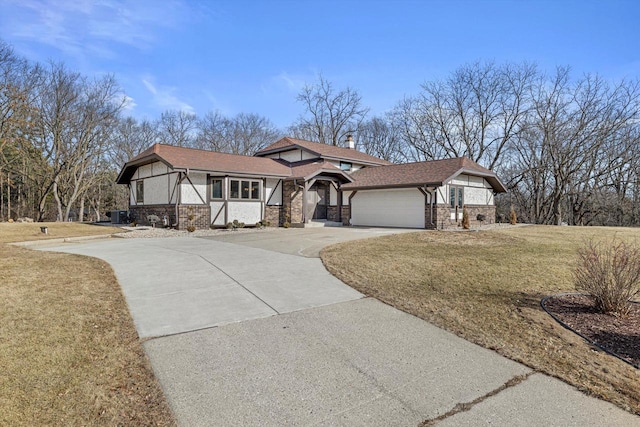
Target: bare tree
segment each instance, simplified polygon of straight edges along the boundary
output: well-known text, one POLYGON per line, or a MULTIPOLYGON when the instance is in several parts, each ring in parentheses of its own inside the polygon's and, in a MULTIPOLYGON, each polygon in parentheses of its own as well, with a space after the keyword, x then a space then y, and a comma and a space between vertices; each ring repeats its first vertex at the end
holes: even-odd
POLYGON ((640 94, 637 83, 622 82, 612 87, 600 77, 588 75, 574 82, 570 80, 568 68, 558 68, 552 77, 541 76, 534 85, 531 93, 532 105, 528 119, 527 132, 522 132, 514 148, 514 161, 520 164, 520 173, 513 175, 518 178, 512 190, 522 195, 522 203, 534 203, 530 210, 534 222, 557 224, 591 224, 598 214, 597 198, 602 198, 614 171, 623 172, 630 159, 624 154, 628 147, 623 141, 635 146, 638 140, 630 135, 636 135, 640 94))
POLYGON ((196 147, 205 149, 236 154, 251 155, 270 143, 278 139, 282 134, 267 118, 254 114, 241 113, 232 118, 227 118, 216 112, 206 114, 199 124, 199 131, 196 141, 196 147))
POLYGON ((361 94, 350 87, 340 90, 336 90, 331 83, 320 74, 318 82, 312 85, 306 85, 296 99, 304 105, 305 112, 289 130, 295 137, 333 145, 341 145, 348 134, 356 134, 370 109, 362 106, 361 94))
POLYGON ((400 130, 390 115, 383 117, 375 117, 363 123, 357 136, 357 148, 366 153, 395 163, 405 162, 409 159, 406 154, 404 141, 400 130))
POLYGON ((402 124, 401 128, 405 137, 414 150, 414 156, 421 160, 465 156, 490 168, 494 168, 513 137, 522 130, 528 107, 527 97, 531 83, 536 74, 535 66, 528 64, 498 66, 492 63, 476 63, 458 68, 448 80, 424 82, 419 96, 407 98, 397 106, 395 114, 402 124))
POLYGON ((197 128, 197 115, 183 111, 170 111, 162 113, 157 125, 158 136, 161 142, 170 145, 182 147, 189 147, 193 146, 194 141, 197 128))
POLYGON ((132 117, 120 118, 117 124, 109 134, 110 139, 109 144, 111 162, 114 167, 119 169, 125 163, 145 149, 150 147, 156 142, 158 133, 154 125, 147 120, 138 121, 132 117))
MULTIPOLYGON (((12 198, 16 198, 14 206, 17 210, 19 216, 27 211, 25 203, 30 203, 33 195, 26 176, 30 175, 31 165, 29 158, 31 145, 29 141, 29 136, 32 126, 30 119, 36 112, 34 104, 35 87, 39 84, 42 74, 42 69, 37 65, 33 66, 23 59, 15 55, 13 51, 9 45, 0 40, 0 219, 11 216, 11 206, 12 198)), ((33 212, 27 212, 30 216, 33 212)))

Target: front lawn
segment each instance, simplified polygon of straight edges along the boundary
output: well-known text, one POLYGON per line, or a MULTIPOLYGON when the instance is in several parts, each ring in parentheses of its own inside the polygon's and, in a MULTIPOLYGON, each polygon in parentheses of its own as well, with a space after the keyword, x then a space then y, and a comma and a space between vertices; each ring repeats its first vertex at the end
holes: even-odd
POLYGON ((30 250, 9 245, 5 242, 114 233, 118 229, 78 224, 53 223, 19 224, 1 223, 0 228, 0 362, 0 425, 15 426, 56 425, 175 425, 174 420, 145 355, 114 273, 108 264, 98 259, 74 255, 30 250), (48 225, 49 235, 40 233, 40 226, 48 225))
POLYGON ((590 394, 609 401, 636 414, 640 414, 640 371, 605 353, 595 350, 580 338, 560 326, 541 309, 540 300, 546 295, 574 291, 571 277, 577 249, 589 238, 617 237, 640 243, 640 229, 527 226, 493 231, 463 232, 426 231, 337 244, 322 251, 321 258, 330 272, 359 291, 421 318, 539 371, 559 378, 590 394))

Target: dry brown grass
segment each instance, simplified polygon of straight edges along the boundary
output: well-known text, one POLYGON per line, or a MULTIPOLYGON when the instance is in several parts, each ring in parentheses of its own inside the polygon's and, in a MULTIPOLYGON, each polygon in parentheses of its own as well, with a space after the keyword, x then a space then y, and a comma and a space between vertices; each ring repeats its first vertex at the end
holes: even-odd
POLYGON ((553 227, 531 226, 503 230, 476 232, 447 232, 427 231, 338 244, 325 249, 320 256, 330 272, 358 290, 455 333, 469 340, 540 371, 559 378, 594 396, 610 401, 627 410, 640 415, 639 371, 613 357, 593 349, 577 336, 562 328, 543 311, 539 304, 542 297, 551 294, 573 291, 572 274, 578 248, 588 239, 610 238, 615 234, 618 239, 634 241, 640 237, 640 229, 553 227))
POLYGON ((71 237, 87 236, 106 235, 123 231, 115 227, 90 225, 90 224, 56 222, 36 223, 14 223, 0 222, 0 242, 11 242, 34 241, 46 240, 71 237), (39 228, 45 226, 48 228, 48 234, 43 234, 39 228))
MULTIPOLYGON (((97 259, 73 255, 35 251, 0 243, 0 358, 2 365, 0 376, 0 425, 176 425, 144 353, 115 276, 109 265, 97 259)), ((40 235, 39 224, 6 224, 0 224, 0 242, 110 233, 110 228, 75 224, 49 224, 49 236, 40 235)))

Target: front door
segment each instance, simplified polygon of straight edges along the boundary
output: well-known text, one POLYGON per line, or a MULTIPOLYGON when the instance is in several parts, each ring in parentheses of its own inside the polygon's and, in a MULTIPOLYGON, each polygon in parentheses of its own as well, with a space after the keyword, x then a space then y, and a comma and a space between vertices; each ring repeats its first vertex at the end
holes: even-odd
POLYGON ((328 193, 329 189, 327 183, 316 182, 309 190, 307 194, 308 204, 308 213, 312 215, 312 219, 325 220, 327 219, 327 215, 328 193))

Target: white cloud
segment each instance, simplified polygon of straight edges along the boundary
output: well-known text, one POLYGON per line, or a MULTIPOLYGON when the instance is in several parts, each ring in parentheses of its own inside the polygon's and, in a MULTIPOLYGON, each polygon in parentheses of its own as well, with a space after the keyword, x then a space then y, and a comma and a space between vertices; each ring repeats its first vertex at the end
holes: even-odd
POLYGON ((11 12, 11 19, 0 19, 4 28, 3 32, 14 38, 34 41, 51 46, 67 54, 82 56, 87 54, 104 58, 111 58, 117 55, 118 49, 114 43, 142 49, 150 48, 154 43, 158 32, 165 29, 178 27, 189 20, 194 12, 188 3, 183 1, 141 0, 132 1, 118 0, 23 0, 12 5, 3 7, 5 14, 11 12))
POLYGON ((188 103, 181 100, 175 95, 176 89, 175 87, 165 86, 160 86, 154 83, 154 78, 151 76, 146 76, 142 78, 142 82, 152 96, 153 103, 158 107, 165 110, 175 110, 184 111, 190 113, 194 113, 195 109, 190 105, 188 103))
POLYGON ((123 95, 124 99, 124 104, 123 109, 126 111, 133 111, 137 105, 137 104, 133 98, 127 95, 123 95))
POLYGON ((298 92, 304 87, 306 83, 304 78, 300 77, 292 76, 285 72, 279 74, 276 78, 285 84, 288 89, 292 91, 298 92))
POLYGON ((302 74, 292 74, 284 71, 270 78, 266 82, 261 85, 262 94, 282 93, 283 90, 290 93, 297 94, 301 91, 306 84, 313 82, 316 78, 316 74, 310 74, 306 75, 302 74))

